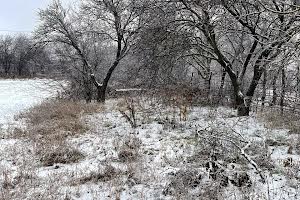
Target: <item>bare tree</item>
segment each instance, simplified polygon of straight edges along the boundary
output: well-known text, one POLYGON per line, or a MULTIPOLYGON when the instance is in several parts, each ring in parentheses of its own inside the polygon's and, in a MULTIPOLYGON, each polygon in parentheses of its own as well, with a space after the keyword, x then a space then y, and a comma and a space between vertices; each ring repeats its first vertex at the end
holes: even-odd
POLYGON ((86 37, 83 33, 82 28, 80 25, 81 20, 79 16, 74 12, 72 14, 70 9, 65 9, 59 0, 55 0, 45 10, 41 10, 39 14, 40 15, 41 23, 36 31, 35 35, 37 42, 41 44, 45 44, 52 43, 60 46, 59 56, 62 56, 66 59, 73 60, 73 66, 79 75, 80 79, 80 84, 84 88, 85 98, 87 102, 91 102, 92 98, 92 81, 91 77, 92 71, 92 67, 89 62, 89 58, 87 50, 89 47, 86 41, 86 37))
POLYGON ((37 51, 35 50, 37 50, 34 46, 31 39, 28 37, 24 35, 20 35, 15 38, 14 44, 15 64, 15 69, 17 76, 29 76, 30 74, 30 67, 29 65, 30 63, 33 59, 34 58, 37 51))
POLYGON ((50 63, 49 57, 47 53, 46 54, 46 49, 41 46, 35 46, 33 42, 32 37, 22 34, 18 35, 6 35, 1 37, 0 42, 0 64, 2 68, 3 75, 6 77, 29 77, 34 75, 38 72, 43 72, 44 66, 50 63))
POLYGON ((1 63, 3 67, 5 75, 8 76, 11 70, 13 62, 14 57, 13 48, 14 50, 13 43, 13 38, 10 36, 4 36, 0 41, 0 57, 1 63))
POLYGON ((192 1, 180 0, 178 5, 181 10, 178 19, 181 26, 186 26, 195 31, 198 36, 199 46, 208 54, 211 59, 216 60, 229 76, 234 89, 235 99, 238 110, 238 116, 249 115, 251 101, 257 86, 265 68, 280 54, 285 46, 291 44, 291 42, 298 33, 298 27, 299 20, 297 17, 299 10, 292 4, 287 1, 278 2, 276 1, 253 1, 249 0, 245 1, 229 1, 225 0, 219 1, 192 1), (236 55, 233 50, 233 46, 236 49, 240 48, 240 52, 236 55), (245 77, 250 77, 250 83, 247 87, 245 77), (250 71, 254 72, 252 76, 248 75, 250 71), (233 42, 229 41, 229 37, 233 42))
POLYGON ((98 81, 99 77, 95 77, 95 73, 91 75, 93 82, 97 89, 97 101, 104 102, 106 98, 106 92, 108 85, 113 73, 119 64, 122 59, 126 56, 130 49, 134 40, 135 36, 139 29, 140 21, 140 16, 142 12, 142 7, 137 1, 131 0, 120 0, 116 1, 110 0, 83 0, 82 11, 83 15, 86 19, 87 23, 87 31, 85 32, 96 34, 106 39, 106 44, 115 46, 115 58, 111 62, 108 67, 106 74, 101 82, 98 81))

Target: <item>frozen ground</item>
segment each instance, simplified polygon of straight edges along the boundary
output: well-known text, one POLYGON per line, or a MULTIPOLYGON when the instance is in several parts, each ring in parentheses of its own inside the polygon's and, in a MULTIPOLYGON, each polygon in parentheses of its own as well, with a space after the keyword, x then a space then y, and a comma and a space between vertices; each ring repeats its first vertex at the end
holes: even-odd
POLYGON ((227 108, 214 108, 195 106, 189 109, 186 121, 180 120, 178 107, 166 106, 161 104, 153 98, 138 97, 135 101, 137 128, 132 128, 119 110, 127 107, 123 100, 109 100, 100 112, 92 115, 82 116, 82 120, 91 128, 84 134, 68 138, 68 143, 86 156, 79 163, 67 164, 58 164, 44 168, 34 154, 35 146, 26 139, 7 139, 1 140, 0 149, 1 153, 0 158, 0 198, 21 199, 37 199, 108 200, 112 199, 131 200, 147 199, 152 200, 190 199, 188 200, 204 199, 237 200, 241 199, 284 200, 300 200, 300 161, 299 152, 290 148, 299 139, 298 135, 290 134, 288 130, 269 129, 254 116, 248 117, 233 117, 234 112, 227 108), (224 185, 224 176, 234 181, 237 175, 244 172, 248 174, 251 184, 238 186, 229 181, 224 185), (212 165, 212 153, 216 153, 219 169, 216 180, 212 179, 206 165, 212 165), (251 160, 256 162, 266 181, 264 183, 253 165, 242 156, 244 152, 251 160))
POLYGON ((52 96, 55 95, 55 89, 53 88, 54 84, 50 81, 45 79, 36 79, 32 80, 0 80, 0 124, 2 125, 10 123, 13 121, 13 116, 39 103, 43 100, 52 96))

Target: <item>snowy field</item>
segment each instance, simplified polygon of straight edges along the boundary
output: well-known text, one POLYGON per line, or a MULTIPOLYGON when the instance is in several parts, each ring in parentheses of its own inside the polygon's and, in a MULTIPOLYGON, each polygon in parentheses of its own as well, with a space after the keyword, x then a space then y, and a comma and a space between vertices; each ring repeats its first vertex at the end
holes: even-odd
POLYGON ((32 80, 0 80, 0 125, 6 125, 13 121, 13 116, 29 108, 38 104, 44 100, 56 94, 55 92, 56 88, 54 88, 55 84, 49 80, 43 79, 36 79, 32 80))

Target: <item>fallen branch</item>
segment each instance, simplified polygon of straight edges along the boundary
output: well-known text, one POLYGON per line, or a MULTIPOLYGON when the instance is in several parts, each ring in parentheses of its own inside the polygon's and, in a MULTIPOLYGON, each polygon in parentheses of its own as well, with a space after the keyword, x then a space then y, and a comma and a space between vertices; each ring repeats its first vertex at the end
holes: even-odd
POLYGON ((246 149, 250 147, 251 143, 250 141, 245 147, 241 148, 237 145, 233 143, 237 148, 239 148, 240 151, 242 156, 253 166, 260 176, 263 183, 266 183, 265 176, 264 178, 263 173, 262 171, 253 159, 251 159, 251 158, 245 151, 246 149))
MULTIPOLYGON (((197 134, 197 136, 205 139, 209 139, 209 137, 212 137, 217 139, 222 140, 229 142, 234 145, 237 149, 239 149, 241 155, 252 165, 259 175, 262 181, 262 183, 266 183, 266 181, 262 171, 257 164, 245 151, 251 146, 251 142, 248 142, 246 146, 242 147, 241 147, 232 140, 228 138, 221 137, 214 135, 213 136, 211 135, 206 137, 199 134, 197 134)), ((207 130, 201 130, 197 132, 207 132, 207 130)))

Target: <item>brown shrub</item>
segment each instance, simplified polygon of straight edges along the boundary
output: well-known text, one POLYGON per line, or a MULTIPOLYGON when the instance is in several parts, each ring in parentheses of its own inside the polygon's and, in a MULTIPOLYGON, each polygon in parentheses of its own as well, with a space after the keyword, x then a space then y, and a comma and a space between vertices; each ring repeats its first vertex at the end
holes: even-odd
POLYGON ((38 154, 40 158, 40 162, 41 162, 43 166, 52 166, 56 164, 66 164, 78 162, 80 159, 84 158, 84 155, 82 153, 75 149, 65 144, 64 145, 60 145, 56 147, 48 148, 41 148, 43 149, 39 151, 38 154))
POLYGON ((118 146, 119 146, 118 153, 118 157, 120 162, 131 162, 136 161, 139 156, 139 151, 142 144, 141 140, 135 136, 125 136, 125 137, 118 146))
POLYGON ((137 153, 132 150, 122 150, 118 153, 118 157, 121 162, 131 162, 136 160, 137 158, 137 153))
POLYGON ((79 102, 60 100, 52 101, 45 102, 27 111, 19 116, 21 118, 25 118, 27 122, 26 130, 23 137, 28 137, 35 143, 36 149, 36 153, 43 166, 51 166, 57 163, 61 163, 64 164, 76 162, 84 157, 81 153, 67 144, 66 139, 69 136, 73 136, 77 134, 83 133, 88 130, 88 128, 81 118, 84 114, 89 114, 96 112, 101 108, 96 104, 87 104, 79 102))
POLYGON ((50 135, 63 134, 66 136, 84 132, 88 129, 82 120, 81 121, 81 116, 85 114, 90 114, 99 110, 99 106, 96 104, 87 104, 79 102, 60 100, 55 101, 51 101, 45 102, 23 113, 18 117, 25 118, 27 122, 28 126, 28 133, 32 136, 36 137, 37 135, 42 136, 50 135))
POLYGON ((291 112, 289 113, 285 113, 282 115, 281 116, 280 112, 272 111, 267 111, 260 115, 260 116, 266 123, 269 128, 285 128, 290 130, 290 132, 296 134, 300 134, 300 116, 296 114, 291 112))
POLYGON ((91 175, 84 177, 80 179, 79 178, 78 184, 84 184, 88 182, 105 182, 109 181, 113 179, 118 175, 117 171, 113 166, 109 165, 105 167, 104 170, 101 171, 97 173, 92 173, 91 175))
POLYGON ((98 109, 98 105, 96 104, 87 104, 80 102, 69 101, 63 100, 57 100, 55 101, 48 101, 34 107, 27 112, 21 114, 20 117, 24 118, 25 117, 30 124, 34 125, 39 124, 48 121, 73 120, 77 119, 83 114, 90 114, 94 112, 98 109))

